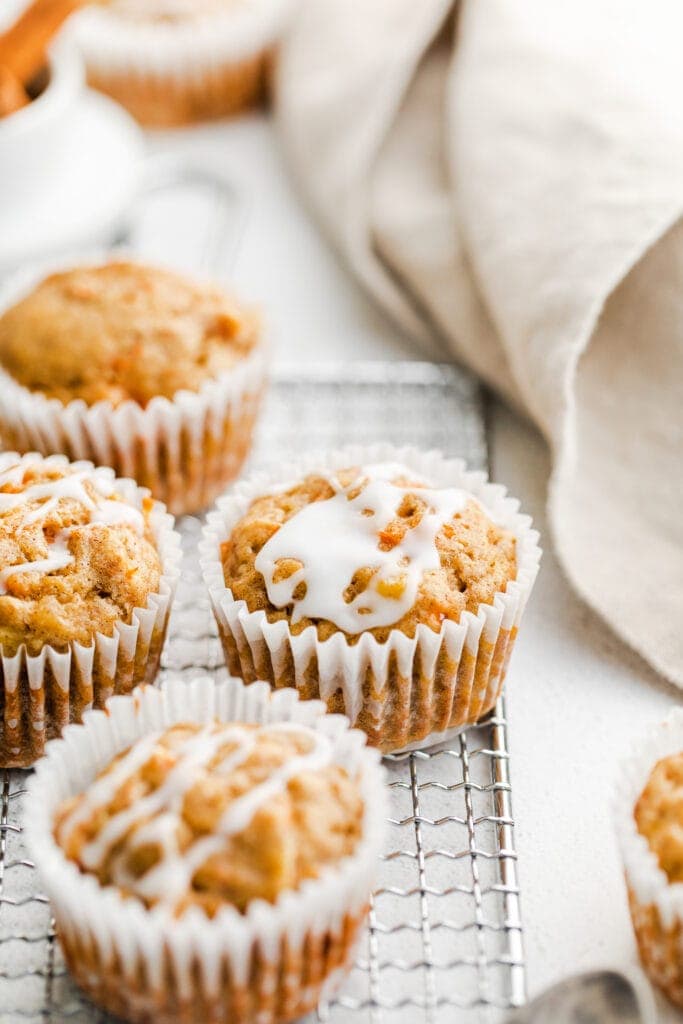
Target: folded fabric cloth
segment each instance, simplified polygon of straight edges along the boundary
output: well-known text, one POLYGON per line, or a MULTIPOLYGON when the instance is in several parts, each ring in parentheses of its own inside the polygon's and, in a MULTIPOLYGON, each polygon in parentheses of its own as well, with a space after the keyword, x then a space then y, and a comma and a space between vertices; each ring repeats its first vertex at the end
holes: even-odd
POLYGON ((391 315, 426 345, 438 340, 532 417, 551 444, 554 460, 549 505, 556 548, 566 572, 580 594, 665 676, 683 686, 683 222, 683 63, 679 57, 683 9, 677 0, 600 0, 559 5, 537 0, 305 0, 279 62, 277 110, 283 143, 302 189, 320 221, 359 278, 391 315))

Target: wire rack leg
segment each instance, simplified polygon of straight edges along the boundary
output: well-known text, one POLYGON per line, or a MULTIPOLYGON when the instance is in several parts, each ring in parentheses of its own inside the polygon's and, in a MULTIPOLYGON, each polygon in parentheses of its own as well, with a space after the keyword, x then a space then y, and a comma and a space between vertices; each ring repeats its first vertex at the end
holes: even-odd
MULTIPOLYGON (((488 999, 487 958, 484 931, 484 918, 481 887, 477 857, 477 843, 475 830, 468 746, 466 733, 462 733, 460 737, 460 747, 463 777, 466 820, 470 861, 476 930, 478 987, 480 1000, 485 1003, 488 999)), ((482 1007, 482 1018, 485 1012, 482 1007)))
POLYGON ((514 833, 511 784, 507 748, 507 730, 504 697, 498 703, 492 723, 492 747, 497 756, 493 759, 491 769, 493 787, 495 814, 502 821, 497 830, 500 871, 506 934, 510 959, 510 1004, 515 1007, 523 1005, 526 1001, 525 957, 520 902, 520 893, 516 857, 514 853, 514 833))
POLYGON ((410 781, 420 894, 421 929, 425 968, 425 1018, 428 1024, 432 1024, 435 1019, 436 1005, 436 990, 435 986, 430 922, 425 865, 424 848, 421 822, 417 767, 415 755, 411 755, 409 761, 410 781))
POLYGON ((4 886, 8 829, 9 823, 10 776, 7 769, 3 769, 2 774, 2 794, 0 798, 0 908, 1 910, 4 886))
POLYGON ((369 980, 369 987, 371 1004, 370 1013, 371 1024, 381 1024, 381 1010, 379 1006, 380 986, 380 972, 378 962, 378 946, 376 922, 375 902, 373 896, 370 901, 370 906, 368 920, 369 980))

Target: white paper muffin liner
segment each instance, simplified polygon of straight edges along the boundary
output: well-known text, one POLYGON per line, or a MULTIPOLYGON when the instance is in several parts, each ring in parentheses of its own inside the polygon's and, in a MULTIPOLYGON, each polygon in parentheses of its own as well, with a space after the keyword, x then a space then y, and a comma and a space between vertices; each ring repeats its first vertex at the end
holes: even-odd
POLYGON ((227 61, 238 61, 267 49, 278 39, 293 7, 293 0, 226 0, 225 13, 210 12, 174 22, 147 23, 127 18, 106 7, 92 8, 82 11, 72 21, 69 27, 87 62, 111 71, 150 71, 158 74, 189 75, 209 65, 220 65, 227 61))
POLYGON ((656 764, 668 755, 683 752, 683 709, 676 709, 664 722, 652 729, 621 766, 616 789, 614 808, 617 837, 623 861, 632 918, 640 955, 648 975, 678 1006, 683 1006, 683 883, 670 883, 644 836, 638 831, 634 814, 635 806, 656 764))
MULTIPOLYGON (((180 568, 181 553, 180 538, 173 528, 173 520, 160 502, 154 502, 149 521, 161 562, 161 576, 158 591, 149 595, 145 607, 134 609, 130 623, 117 622, 112 637, 96 632, 89 647, 73 641, 63 652, 45 644, 38 655, 30 655, 23 644, 13 656, 4 655, 0 646, 0 767, 27 767, 43 754, 47 740, 60 733, 70 721, 78 720, 91 706, 102 706, 113 693, 126 693, 139 684, 152 682, 156 675, 180 568)), ((90 462, 70 463, 74 470, 93 470, 93 475, 111 482, 117 494, 139 509, 149 492, 129 479, 115 478, 113 471, 107 467, 94 468, 90 462)), ((18 461, 29 464, 43 458, 35 452, 20 456, 13 452, 2 452, 0 456, 0 472, 18 461)), ((70 465, 65 456, 53 455, 44 460, 47 464, 62 467, 70 465)))
POLYGON ((507 495, 504 487, 489 483, 484 472, 467 470, 463 461, 409 447, 378 444, 369 446, 353 446, 325 455, 310 455, 270 473, 260 473, 237 483, 208 516, 200 548, 202 569, 230 671, 248 681, 265 678, 273 687, 296 686, 305 697, 321 697, 332 710, 343 710, 353 724, 367 732, 371 742, 387 752, 430 743, 430 733, 442 740, 444 734, 473 723, 493 707, 500 693, 520 620, 537 574, 541 551, 529 517, 519 513, 519 502, 507 495), (341 631, 321 642, 313 625, 295 636, 285 621, 269 622, 263 610, 250 612, 244 601, 236 601, 224 581, 220 548, 256 497, 283 490, 310 473, 382 462, 400 462, 437 487, 460 487, 470 492, 494 521, 516 535, 517 577, 475 614, 465 611, 459 622, 445 621, 439 633, 419 624, 413 639, 396 629, 383 644, 366 632, 352 645, 341 631))
POLYGON ((66 728, 63 739, 51 743, 28 786, 26 838, 52 906, 58 932, 72 973, 94 1000, 131 1021, 231 1021, 268 1024, 291 1019, 315 1005, 323 986, 336 984, 353 953, 357 931, 365 915, 382 846, 387 809, 382 770, 378 756, 342 716, 326 715, 322 702, 300 701, 293 690, 273 694, 265 682, 248 687, 233 677, 219 684, 206 677, 189 682, 169 677, 159 689, 142 687, 131 697, 110 699, 106 712, 88 711, 83 725, 66 728), (99 770, 138 738, 181 722, 205 723, 213 720, 264 723, 289 720, 322 731, 332 741, 335 760, 358 778, 364 805, 361 839, 354 853, 295 890, 282 894, 274 904, 255 899, 243 915, 228 904, 211 920, 195 907, 176 919, 169 908, 158 905, 150 910, 134 898, 123 898, 115 887, 104 887, 66 858, 52 835, 55 813, 62 801, 84 790, 99 770))
MULTIPOLYGON (((172 399, 157 395, 144 407, 129 399, 116 406, 105 400, 89 406, 80 398, 67 403, 23 387, 0 367, 0 436, 4 447, 44 454, 63 453, 73 460, 87 460, 114 468, 117 476, 133 478, 167 506, 174 515, 197 512, 209 506, 239 470, 250 447, 253 428, 266 382, 267 348, 260 340, 249 354, 224 375, 206 381, 198 391, 178 391, 172 399)), ((80 260, 77 264, 52 264, 13 275, 0 289, 0 315, 32 290, 47 273, 106 262, 100 258, 80 260)))
POLYGON ((91 81, 123 102, 142 123, 163 125, 232 113, 251 102, 258 96, 263 84, 264 58, 274 47, 284 30, 294 5, 293 0, 229 0, 223 12, 197 12, 194 17, 173 22, 146 23, 127 18, 105 7, 95 7, 82 11, 73 20, 70 31, 84 58, 91 81))

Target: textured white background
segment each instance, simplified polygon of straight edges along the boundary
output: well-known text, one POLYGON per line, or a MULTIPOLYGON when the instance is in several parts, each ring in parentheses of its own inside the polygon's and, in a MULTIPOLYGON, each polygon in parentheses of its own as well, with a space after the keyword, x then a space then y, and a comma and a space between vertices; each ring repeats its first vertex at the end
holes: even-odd
MULTIPOLYGON (((648 724, 663 718, 678 696, 635 655, 625 649, 573 595, 555 563, 543 516, 550 459, 544 445, 533 429, 497 404, 492 417, 492 474, 520 498, 544 535, 545 558, 507 681, 511 754, 530 994, 575 970, 603 965, 634 967, 635 954, 611 820, 611 790, 619 759, 648 724)), ((273 133, 266 119, 256 116, 235 123, 152 137, 151 150, 185 155, 233 178, 248 199, 249 211, 243 237, 232 262, 228 246, 222 269, 227 280, 266 309, 276 358, 291 360, 326 359, 393 359, 423 357, 375 310, 347 276, 301 206, 282 165, 273 133)), ((204 231, 198 212, 189 208, 170 224, 161 202, 146 228, 145 247, 164 257, 180 236, 186 240, 183 260, 190 266, 198 259, 197 241, 204 231)))

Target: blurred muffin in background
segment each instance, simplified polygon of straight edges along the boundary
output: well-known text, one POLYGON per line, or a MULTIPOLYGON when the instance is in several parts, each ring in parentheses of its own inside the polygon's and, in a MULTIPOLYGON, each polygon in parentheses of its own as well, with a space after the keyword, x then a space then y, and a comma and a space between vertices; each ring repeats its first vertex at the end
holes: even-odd
POLYGON ((90 84, 124 105, 142 125, 156 127, 168 127, 234 114, 260 101, 264 96, 268 69, 274 48, 285 26, 293 0, 111 0, 107 4, 90 7, 74 18, 72 31, 83 54, 90 84))
POLYGON ((235 477, 250 447, 253 427, 265 381, 265 354, 257 315, 239 306, 218 287, 194 281, 174 272, 127 261, 113 261, 62 270, 49 275, 29 289, 9 286, 5 302, 0 296, 0 433, 4 446, 23 452, 59 453, 113 467, 119 476, 131 477, 165 502, 173 514, 200 511, 235 477))

